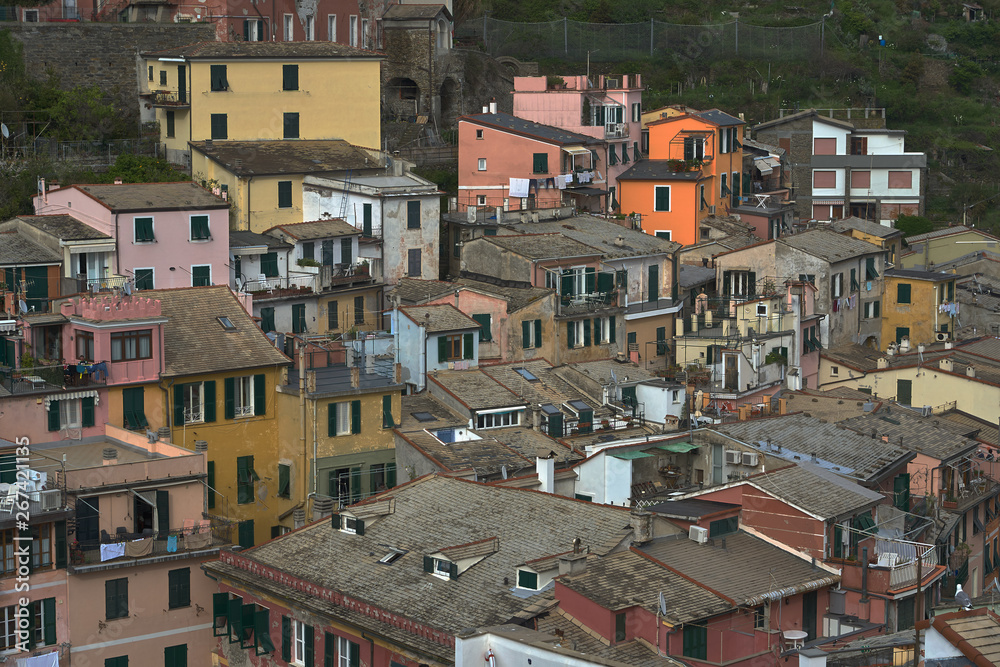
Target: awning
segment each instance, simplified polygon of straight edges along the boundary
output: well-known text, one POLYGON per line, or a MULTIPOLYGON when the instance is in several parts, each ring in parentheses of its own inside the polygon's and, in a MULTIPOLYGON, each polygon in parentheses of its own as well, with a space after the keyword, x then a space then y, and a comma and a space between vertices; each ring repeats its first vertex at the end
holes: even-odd
POLYGON ((754 164, 763 176, 771 173, 780 166, 780 159, 773 157, 767 156, 765 157, 759 157, 754 159, 754 164))
POLYGON ((813 199, 812 202, 815 205, 844 205, 844 199, 813 199))
POLYGON ((592 150, 581 147, 563 147, 562 150, 567 153, 575 156, 578 155, 590 155, 592 150))
POLYGON ((49 406, 52 401, 70 400, 86 398, 93 398, 95 402, 95 406, 99 404, 99 395, 97 390, 85 390, 81 391, 58 394, 52 394, 45 396, 43 403, 46 410, 48 410, 49 406))
POLYGON ((612 457, 624 460, 629 460, 652 457, 653 455, 645 452, 639 451, 633 451, 629 452, 615 453, 611 454, 612 457))
POLYGON ((657 448, 667 451, 678 453, 685 453, 697 449, 698 446, 688 441, 683 441, 681 442, 670 443, 662 445, 658 445, 657 448))

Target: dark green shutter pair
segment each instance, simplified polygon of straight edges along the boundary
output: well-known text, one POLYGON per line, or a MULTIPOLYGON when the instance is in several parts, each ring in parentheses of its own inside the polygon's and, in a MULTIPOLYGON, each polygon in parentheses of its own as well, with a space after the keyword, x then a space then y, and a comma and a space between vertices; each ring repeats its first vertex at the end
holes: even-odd
POLYGON ((262 255, 260 260, 261 266, 260 272, 266 277, 275 277, 279 275, 278 261, 277 252, 269 252, 262 255))
POLYGON ((188 648, 186 644, 182 644, 174 646, 165 647, 164 652, 164 663, 165 667, 187 667, 187 660, 188 648))
POLYGON ((282 89, 285 91, 297 91, 299 88, 299 67, 295 64, 285 64, 283 67, 283 84, 282 89))
POLYGON ((223 91, 228 90, 227 65, 210 65, 210 82, 212 91, 223 91))
POLYGON ((420 222, 421 210, 421 204, 419 200, 407 201, 407 229, 419 229, 421 226, 420 222))
POLYGON ((466 333, 463 337, 463 359, 471 360, 475 358, 474 339, 474 334, 470 333, 466 333))
POLYGON ((540 319, 532 320, 522 321, 522 347, 526 349, 531 348, 536 348, 541 346, 542 323, 540 319), (532 339, 532 327, 534 330, 534 339, 532 339))
POLYGON ((228 623, 228 617, 229 593, 213 593, 213 637, 227 636, 229 634, 228 623))
POLYGON ((656 352, 657 356, 665 356, 668 350, 668 346, 666 342, 666 327, 658 327, 655 332, 656 336, 656 352))
MULTIPOLYGON (((292 619, 287 616, 282 616, 282 641, 281 656, 283 661, 287 662, 291 662, 292 658, 292 619)), ((315 667, 314 644, 315 640, 314 627, 305 624, 305 643, 303 660, 305 667, 315 667)))
POLYGON ((292 181, 279 181, 277 185, 278 189, 278 208, 291 208, 293 204, 292 197, 292 181))
POLYGON ((181 568, 183 569, 172 570, 168 572, 168 604, 170 609, 190 606, 190 568, 181 568))
POLYGON ((447 362, 449 355, 449 339, 445 336, 439 336, 437 340, 438 346, 438 362, 443 363, 447 362))
POLYGON ((290 498, 290 466, 281 464, 278 465, 278 496, 284 498, 290 498))
POLYGON ((153 218, 149 217, 136 217, 134 220, 134 242, 151 242, 155 240, 153 225, 153 218))
POLYGON ((214 140, 228 140, 228 119, 227 114, 210 114, 210 126, 211 138, 214 140))
MULTIPOLYGON (((327 632, 324 638, 324 667, 338 667, 337 656, 337 636, 331 633, 327 632)), ((348 647, 348 667, 360 667, 360 645, 356 643, 344 640, 348 647)))
POLYGON ((533 153, 533 173, 539 174, 544 173, 548 173, 548 153, 533 153))
MULTIPOLYGON (((266 414, 266 397, 265 393, 266 385, 265 374, 257 374, 253 376, 253 387, 254 415, 262 415, 266 414)), ((236 378, 231 377, 224 380, 224 419, 235 419, 236 378)), ((207 392, 206 394, 206 404, 207 402, 207 392)))
POLYGON ((266 333, 276 331, 275 322, 274 307, 261 308, 261 330, 266 333))
POLYGON ((209 220, 209 216, 205 215, 198 215, 190 217, 191 235, 191 240, 205 240, 210 238, 209 220))
POLYGON ((237 458, 237 486, 238 496, 237 500, 238 504, 245 504, 253 501, 253 481, 252 477, 253 461, 253 456, 242 456, 237 458))
MULTIPOLYGON (((81 399, 81 421, 82 427, 91 427, 95 425, 95 399, 92 397, 86 397, 81 399)), ((58 400, 50 400, 47 418, 49 431, 59 431, 61 426, 59 404, 58 400)))
POLYGON ((487 313, 485 314, 473 314, 472 317, 480 326, 480 342, 488 342, 492 341, 491 322, 491 315, 487 313))
POLYGON ((292 304, 292 329, 293 333, 304 333, 307 331, 307 327, 305 311, 305 304, 292 304))
POLYGON ((395 425, 392 413, 392 394, 388 395, 384 395, 382 403, 383 421, 383 428, 394 428, 395 425))
MULTIPOLYGON (((330 403, 328 406, 328 437, 335 437, 337 433, 338 414, 339 410, 346 409, 346 403, 330 403)), ((351 434, 357 434, 361 433, 361 400, 355 400, 350 402, 351 418, 351 434)))
POLYGON ((902 304, 911 304, 911 285, 907 283, 899 283, 897 286, 897 303, 902 304))
MULTIPOLYGON (((212 422, 216 421, 216 381, 205 381, 202 388, 204 405, 203 414, 203 422, 212 422)), ((174 386, 174 401, 173 420, 174 426, 180 426, 185 423, 184 410, 183 392, 187 385, 183 384, 174 386)))

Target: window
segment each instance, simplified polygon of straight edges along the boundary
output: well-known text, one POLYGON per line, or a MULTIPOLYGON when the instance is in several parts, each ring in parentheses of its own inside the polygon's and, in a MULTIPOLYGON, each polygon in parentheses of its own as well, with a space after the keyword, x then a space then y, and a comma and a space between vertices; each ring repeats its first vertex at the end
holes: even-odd
POLYGON ((843 290, 843 273, 837 273, 832 276, 831 285, 831 298, 838 298, 842 296, 843 290))
POLYGON ((720 196, 725 197, 731 194, 731 192, 728 186, 728 177, 727 173, 722 173, 720 177, 720 196))
POLYGON ((863 170, 851 170, 851 189, 863 189, 868 190, 871 186, 871 171, 863 170))
POLYGON ((269 252, 261 256, 261 273, 266 277, 275 277, 279 276, 278 257, 276 252, 269 252))
POLYGON ((667 342, 666 327, 657 327, 655 332, 656 338, 656 356, 666 356, 669 351, 669 346, 667 342))
POLYGON ((485 158, 479 158, 478 161, 478 171, 486 171, 487 167, 487 159, 485 158))
POLYGON ((192 267, 191 271, 192 277, 192 286, 196 287, 203 286, 209 286, 212 284, 211 279, 211 265, 197 265, 192 267))
POLYGON ((353 434, 359 434, 361 430, 361 404, 360 400, 348 401, 350 402, 328 403, 328 436, 332 437, 353 434))
POLYGON ((292 181, 279 181, 277 185, 278 193, 278 208, 292 208, 292 181))
POLYGON ((615 642, 621 642, 626 640, 627 633, 626 632, 626 614, 623 612, 615 614, 615 642))
POLYGON ((483 413, 477 414, 477 424, 476 428, 481 429, 498 428, 508 426, 516 426, 520 424, 521 411, 506 411, 502 412, 483 413))
POLYGON ((164 652, 164 663, 165 667, 187 667, 187 644, 165 647, 164 652))
POLYGON ((152 333, 151 329, 122 332, 112 332, 111 337, 111 361, 125 361, 152 358, 151 351, 152 333))
POLYGON ((149 67, 148 65, 148 80, 150 81, 154 81, 154 67, 150 65, 149 67))
POLYGON ((350 46, 357 47, 358 45, 358 17, 355 15, 351 15, 349 19, 349 40, 350 46))
POLYGON ((305 37, 306 41, 315 41, 315 34, 314 15, 307 15, 305 22, 305 37))
POLYGON ((567 322, 566 333, 566 338, 567 348, 571 349, 577 347, 589 347, 591 344, 591 332, 590 319, 567 322))
POLYGON ((211 91, 228 91, 227 64, 210 65, 210 85, 211 91))
POLYGON ((689 658, 707 660, 707 653, 708 635, 707 626, 691 625, 685 625, 683 628, 683 642, 682 655, 689 658))
POLYGON ((283 113, 283 139, 299 139, 299 114, 296 112, 283 113))
POLYGON ((874 319, 880 317, 880 301, 872 301, 864 303, 864 319, 874 319))
POLYGON ((867 137, 851 137, 850 142, 850 155, 867 155, 868 151, 867 146, 867 137))
POLYGON ((89 331, 75 330, 76 352, 76 359, 94 362, 94 333, 89 331))
POLYGON ((654 211, 661 212, 670 212, 670 186, 654 186, 654 211))
POLYGON ((369 238, 373 236, 373 205, 370 203, 363 203, 362 210, 363 215, 362 228, 363 237, 369 238))
POLYGON ((174 425, 178 426, 187 423, 198 423, 215 421, 215 381, 188 383, 177 386, 175 390, 175 406, 174 425))
POLYGON ((307 326, 305 308, 305 304, 292 304, 292 331, 297 334, 307 332, 307 326))
POLYGON ((667 240, 671 240, 672 230, 659 230, 654 233, 657 238, 662 238, 667 240))
POLYGON ((144 387, 123 387, 122 394, 123 420, 126 429, 138 429, 148 427, 148 422, 144 414, 144 387))
POLYGON ((246 504, 254 501, 254 482, 260 479, 254 469, 254 457, 250 455, 248 456, 242 456, 237 458, 237 498, 238 504, 246 504))
POLYGON ((134 220, 134 243, 140 243, 153 242, 155 241, 153 221, 153 217, 136 217, 134 220))
POLYGON ((533 173, 539 174, 542 173, 548 173, 548 153, 533 153, 533 173))
POLYGON ((484 314, 473 314, 471 318, 480 324, 480 334, 479 338, 480 342, 488 342, 492 341, 491 324, 491 316, 488 312, 484 314))
POLYGON ((610 317, 603 317, 595 320, 594 331, 595 337, 599 343, 603 344, 616 343, 616 318, 612 316, 610 317))
POLYGON ((231 377, 225 379, 225 419, 256 415, 262 415, 266 414, 265 377, 263 373, 250 376, 231 377))
POLYGON ((327 303, 328 323, 328 329, 332 331, 338 329, 339 329, 339 320, 338 301, 331 301, 327 303))
POLYGON ((111 658, 106 658, 104 662, 104 667, 128 667, 128 656, 119 656, 111 658))
POLYGON ((839 367, 837 366, 831 366, 830 371, 831 376, 839 376, 839 367))
POLYGON ((907 283, 899 283, 897 286, 897 303, 902 304, 911 304, 911 285, 907 283))
POLYGON ((874 257, 867 257, 866 260, 866 280, 873 280, 879 277, 879 275, 874 257))
POLYGON ((837 171, 826 171, 814 170, 813 175, 813 187, 818 189, 827 188, 825 189, 836 188, 837 184, 837 171))
POLYGON ((293 14, 283 14, 283 35, 285 41, 293 41, 293 14))
POLYGON ((383 414, 382 425, 383 428, 394 428, 395 425, 392 413, 392 394, 388 395, 384 395, 382 402, 382 416, 383 414))
POLYGON ((542 319, 529 320, 522 321, 522 348, 527 349, 542 347, 542 319))
POLYGON ((282 68, 283 81, 282 88, 285 91, 295 91, 299 90, 299 69, 297 64, 284 64, 282 68))
POLYGON ((159 79, 160 85, 166 86, 167 84, 167 73, 164 69, 159 72, 159 79))
POLYGON ((660 280, 659 277, 659 266, 654 264, 648 265, 647 276, 647 302, 654 302, 658 301, 659 297, 660 280))
POLYGON ((227 114, 211 114, 210 120, 211 124, 211 140, 226 140, 228 137, 228 121, 227 114))
POLYGON ((290 465, 280 464, 278 466, 278 487, 277 496, 283 498, 290 499, 290 489, 291 481, 290 479, 291 469, 290 465))
POLYGON ((168 607, 172 609, 190 606, 190 568, 182 568, 168 571, 168 607))
POLYGON ((350 641, 342 637, 337 637, 337 648, 339 656, 339 662, 335 665, 331 664, 330 667, 360 667, 360 646, 356 643, 350 641))
POLYGON ((354 324, 364 324, 365 320, 364 296, 358 296, 354 298, 354 324))
POLYGON ((837 155, 837 138, 814 138, 814 155, 837 155))
POLYGON ((328 14, 328 41, 335 42, 337 33, 337 18, 335 14, 328 14))
POLYGON ((421 277, 422 272, 421 265, 421 249, 409 249, 407 258, 408 262, 407 276, 417 278, 421 277))
POLYGON ((769 622, 770 612, 769 603, 767 603, 760 607, 756 607, 754 610, 754 630, 769 631, 769 622))
POLYGON ((106 619, 111 620, 121 618, 125 618, 129 616, 128 598, 128 577, 109 580, 105 581, 106 595, 106 619))
POLYGON ((407 202, 407 229, 420 229, 421 225, 421 202, 417 200, 407 202))
POLYGON ((166 128, 166 137, 171 138, 175 137, 175 112, 172 110, 168 110, 165 112, 166 128))
POLYGON ((440 363, 462 359, 462 334, 447 336, 440 336, 437 338, 438 348, 438 360, 440 363))
POLYGON ((264 28, 262 19, 245 19, 243 27, 244 37, 244 41, 250 42, 263 41, 264 28))
POLYGON ((480 129, 476 129, 476 140, 480 140, 484 138, 484 130, 480 129))
POLYGON ((245 520, 238 523, 238 545, 244 549, 253 547, 255 543, 255 537, 254 520, 245 520))
POLYGON ((632 103, 631 108, 631 122, 641 122, 641 103, 632 103))
POLYGON ((888 189, 912 189, 912 171, 888 171, 888 189))
POLYGON ((815 285, 815 274, 798 274, 798 278, 799 282, 807 282, 811 284, 815 285))
POLYGON ((371 43, 369 25, 369 20, 362 17, 361 24, 361 40, 362 48, 367 49, 371 49, 371 43))
POLYGON ((703 138, 699 137, 685 137, 683 147, 685 160, 700 160, 704 158, 704 147, 705 143, 703 138))
POLYGON ((709 527, 709 537, 718 537, 737 532, 738 528, 738 517, 731 517, 710 522, 709 527))
POLYGON ((292 658, 292 664, 299 665, 313 665, 313 649, 314 633, 313 628, 299 621, 293 621, 293 635, 292 658))

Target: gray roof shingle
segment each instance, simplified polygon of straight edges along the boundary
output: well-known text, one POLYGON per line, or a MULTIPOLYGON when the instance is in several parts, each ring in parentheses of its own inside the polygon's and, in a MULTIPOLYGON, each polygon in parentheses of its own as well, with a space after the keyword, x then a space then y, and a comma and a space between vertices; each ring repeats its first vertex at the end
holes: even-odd
POLYGON ((907 449, 924 454, 943 462, 977 447, 978 443, 972 439, 979 429, 966 427, 936 416, 925 417, 907 409, 899 408, 894 409, 886 407, 878 411, 857 416, 840 422, 844 426, 864 435, 874 434, 880 438, 888 438, 890 442, 898 443, 907 449))
POLYGON ((142 53, 142 57, 176 57, 190 60, 207 59, 215 60, 249 58, 257 59, 266 58, 285 60, 291 59, 374 58, 383 59, 384 55, 339 43, 328 41, 298 41, 294 42, 274 41, 234 41, 230 42, 202 42, 165 50, 142 53))
POLYGON ((518 235, 482 237, 485 242, 492 243, 504 249, 530 259, 538 260, 598 256, 602 255, 601 250, 559 233, 519 234, 518 235))
POLYGON ((450 304, 436 304, 432 305, 402 306, 399 310, 414 322, 424 327, 428 333, 434 333, 478 329, 480 324, 450 304))
POLYGON ((546 142, 562 146, 567 145, 579 145, 600 144, 600 140, 593 137, 575 133, 556 127, 530 121, 505 113, 498 113, 494 114, 477 114, 460 117, 458 121, 465 121, 489 127, 510 131, 515 133, 540 139, 546 142))
POLYGON ((602 251, 605 257, 610 259, 659 254, 671 254, 681 247, 681 244, 588 215, 581 215, 566 219, 549 222, 530 223, 511 225, 510 228, 523 234, 538 233, 558 233, 602 251), (619 237, 624 241, 620 246, 616 241, 619 237))
POLYGON ((902 237, 902 232, 890 226, 884 225, 871 221, 859 218, 855 216, 833 221, 830 225, 830 229, 836 232, 841 233, 845 231, 854 230, 885 239, 902 237))
POLYGON ((832 519, 853 513, 884 501, 884 496, 879 492, 867 489, 836 474, 806 462, 802 462, 798 464, 752 476, 748 482, 775 496, 824 519, 832 519))
POLYGON ((182 182, 180 183, 145 183, 110 185, 77 185, 69 186, 87 194, 113 212, 226 209, 230 204, 194 182, 182 182))
POLYGON ((777 242, 833 263, 854 257, 883 252, 880 247, 868 242, 839 234, 829 230, 817 229, 801 233, 780 237, 777 242))
POLYGON ((280 236, 282 233, 295 240, 310 240, 355 235, 360 235, 361 231, 340 218, 314 221, 279 225, 265 231, 265 233, 280 236))
POLYGON ((646 159, 638 162, 618 176, 618 180, 672 180, 697 181, 701 179, 703 175, 701 170, 687 171, 675 171, 676 161, 666 160, 646 159))
POLYGON ((433 382, 445 389, 466 407, 470 410, 478 410, 526 405, 526 401, 510 390, 505 387, 491 376, 483 372, 482 367, 477 370, 455 371, 447 371, 441 370, 428 373, 428 381, 433 382))
POLYGON ((112 237, 68 215, 26 215, 15 218, 54 237, 64 241, 112 239, 112 237))
POLYGON ((190 141, 192 148, 237 175, 307 174, 339 171, 373 169, 380 166, 369 153, 343 140, 268 140, 264 141, 214 141, 210 143, 203 141, 190 141))
POLYGON ((60 264, 63 258, 61 254, 40 245, 20 234, 15 230, 0 231, 0 265, 8 266, 12 265, 39 264, 60 264))

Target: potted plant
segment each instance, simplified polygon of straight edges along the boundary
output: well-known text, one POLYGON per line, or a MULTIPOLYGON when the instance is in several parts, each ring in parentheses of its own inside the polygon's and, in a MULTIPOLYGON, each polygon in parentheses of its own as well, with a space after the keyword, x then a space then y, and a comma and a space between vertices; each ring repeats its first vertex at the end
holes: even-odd
POLYGON ((945 509, 957 509, 957 502, 955 497, 953 493, 949 492, 946 495, 945 499, 942 503, 942 507, 945 509))
POLYGON ((356 267, 356 273, 359 275, 370 275, 370 268, 368 260, 362 260, 356 267))
POLYGON ((555 90, 560 90, 565 88, 565 80, 560 76, 549 75, 551 76, 547 76, 547 88, 555 90))

